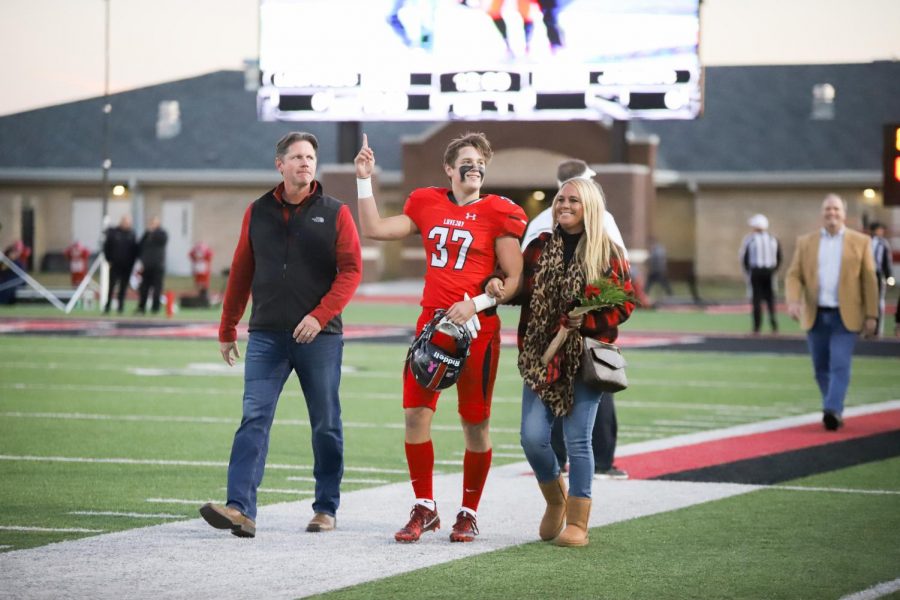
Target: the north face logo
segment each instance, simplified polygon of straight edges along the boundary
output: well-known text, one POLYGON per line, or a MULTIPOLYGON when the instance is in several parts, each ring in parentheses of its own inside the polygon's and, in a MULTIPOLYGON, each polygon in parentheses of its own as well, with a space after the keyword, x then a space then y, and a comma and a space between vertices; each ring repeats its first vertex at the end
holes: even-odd
POLYGON ((314 217, 313 216, 311 220, 316 223, 324 223, 325 221, 324 217, 318 216, 314 217))

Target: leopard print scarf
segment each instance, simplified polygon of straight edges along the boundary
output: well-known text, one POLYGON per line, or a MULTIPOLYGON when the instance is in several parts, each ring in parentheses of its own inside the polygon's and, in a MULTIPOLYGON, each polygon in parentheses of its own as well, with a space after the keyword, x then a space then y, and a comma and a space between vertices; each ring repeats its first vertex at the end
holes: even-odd
POLYGON ((584 339, 576 332, 570 333, 555 357, 546 367, 541 364, 541 357, 558 330, 564 313, 571 308, 572 302, 583 290, 585 285, 585 275, 578 260, 574 256, 566 269, 564 261, 562 236, 557 228, 543 250, 536 267, 533 290, 529 305, 531 317, 527 325, 523 346, 518 362, 519 370, 526 384, 534 390, 555 416, 568 415, 574 403, 574 382, 580 367, 584 339))

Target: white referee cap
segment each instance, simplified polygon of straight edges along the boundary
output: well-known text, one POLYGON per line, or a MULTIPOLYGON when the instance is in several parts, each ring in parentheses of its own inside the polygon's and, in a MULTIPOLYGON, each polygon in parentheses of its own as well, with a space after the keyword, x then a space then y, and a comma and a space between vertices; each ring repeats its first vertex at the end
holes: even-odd
POLYGON ((752 228, 757 229, 767 230, 769 226, 768 220, 766 216, 762 214, 756 214, 751 217, 748 221, 748 225, 752 228))

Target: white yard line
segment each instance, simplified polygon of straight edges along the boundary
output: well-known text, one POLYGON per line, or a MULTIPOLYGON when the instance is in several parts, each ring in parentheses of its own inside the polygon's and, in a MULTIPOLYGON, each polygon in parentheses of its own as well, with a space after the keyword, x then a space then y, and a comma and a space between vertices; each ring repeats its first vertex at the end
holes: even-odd
POLYGON ((204 504, 211 502, 221 502, 218 500, 210 500, 188 499, 164 498, 147 498, 144 502, 158 504, 177 504, 194 505, 198 507, 198 508, 204 504))
POLYGON ((78 528, 53 528, 24 526, 8 526, 0 525, 0 530, 6 531, 29 532, 42 532, 65 533, 103 533, 107 530, 100 529, 78 528))
MULTIPOLYGON (((342 477, 342 484, 373 484, 378 485, 390 483, 388 480, 381 479, 359 478, 354 478, 342 477)), ((288 482, 289 481, 315 482, 315 477, 297 476, 289 476, 285 478, 288 482)))
MULTIPOLYGON (((63 457, 57 456, 11 455, 0 455, 0 460, 11 461, 43 462, 82 463, 117 464, 200 467, 228 468, 228 463, 224 461, 198 461, 176 460, 146 459, 120 458, 63 457)), ((343 470, 348 471, 369 473, 408 474, 408 469, 392 469, 373 467, 361 467, 345 466, 343 470)), ((268 463, 265 468, 277 470, 313 470, 312 465, 296 465, 273 463, 268 463)))
MULTIPOLYGON (((123 415, 84 413, 37 412, 7 411, 0 413, 0 417, 46 419, 75 420, 118 421, 131 422, 154 422, 187 423, 236 426, 240 422, 239 418, 212 417, 206 416, 150 415, 139 415, 129 414, 123 415)), ((347 421, 342 424, 345 429, 390 429, 403 430, 405 426, 402 422, 390 423, 372 423, 347 421)), ((307 419, 279 419, 273 422, 273 426, 287 426, 310 427, 307 419)), ((459 425, 448 425, 432 424, 432 431, 460 431, 459 425)), ((497 433, 518 433, 518 429, 494 427, 491 431, 497 433)))
POLYGON ((180 515, 164 513, 147 513, 127 512, 105 511, 71 511, 66 514, 72 515, 87 516, 105 516, 129 518, 164 519, 183 519, 186 515, 180 515))
POLYGON ((900 491, 892 490, 879 490, 857 489, 822 487, 794 486, 776 485, 771 485, 767 489, 773 489, 793 491, 814 492, 828 492, 839 493, 860 494, 883 495, 900 495, 900 491))
POLYGON ((890 581, 884 582, 872 587, 853 594, 844 596, 839 600, 875 600, 889 595, 900 590, 900 578, 890 581))
MULTIPOLYGON (((235 426, 239 421, 235 418, 201 416, 113 414, 78 413, 5 411, 0 413, 0 417, 61 420, 79 420, 141 422, 182 423, 235 426)), ((700 429, 699 425, 688 426, 696 422, 686 421, 680 427, 666 426, 629 426, 628 431, 620 432, 620 436, 636 432, 645 434, 676 433, 683 433, 685 428, 700 429)), ((381 428, 401 430, 405 427, 403 423, 370 423, 346 421, 343 425, 345 429, 370 429, 381 428)), ((309 423, 304 419, 293 419, 279 418, 274 421, 273 426, 308 427, 309 423)), ((710 427, 721 425, 720 421, 731 422, 743 420, 751 417, 744 415, 736 415, 732 417, 722 417, 714 422, 704 424, 710 427)), ((432 424, 432 431, 459 431, 459 425, 446 425, 432 424)), ((492 433, 515 434, 519 433, 518 429, 497 427, 492 427, 492 433)))

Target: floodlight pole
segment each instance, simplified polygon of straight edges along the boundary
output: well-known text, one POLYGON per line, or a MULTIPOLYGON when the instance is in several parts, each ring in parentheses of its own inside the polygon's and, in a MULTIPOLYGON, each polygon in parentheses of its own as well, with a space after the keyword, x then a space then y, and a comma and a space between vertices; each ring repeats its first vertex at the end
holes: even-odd
POLYGON ((100 272, 99 276, 100 290, 100 301, 97 306, 102 308, 108 298, 109 288, 109 266, 103 254, 107 226, 109 191, 109 172, 111 165, 109 146, 110 127, 109 123, 112 106, 109 99, 110 45, 110 0, 104 0, 105 10, 104 78, 104 96, 102 122, 102 149, 101 216, 99 240, 100 260, 100 272))
POLYGON ((101 236, 106 227, 106 221, 108 213, 108 201, 109 171, 111 167, 111 161, 109 157, 109 121, 112 108, 109 98, 110 26, 110 0, 104 0, 105 10, 105 35, 104 58, 104 95, 102 125, 102 172, 101 195, 102 199, 101 236))

